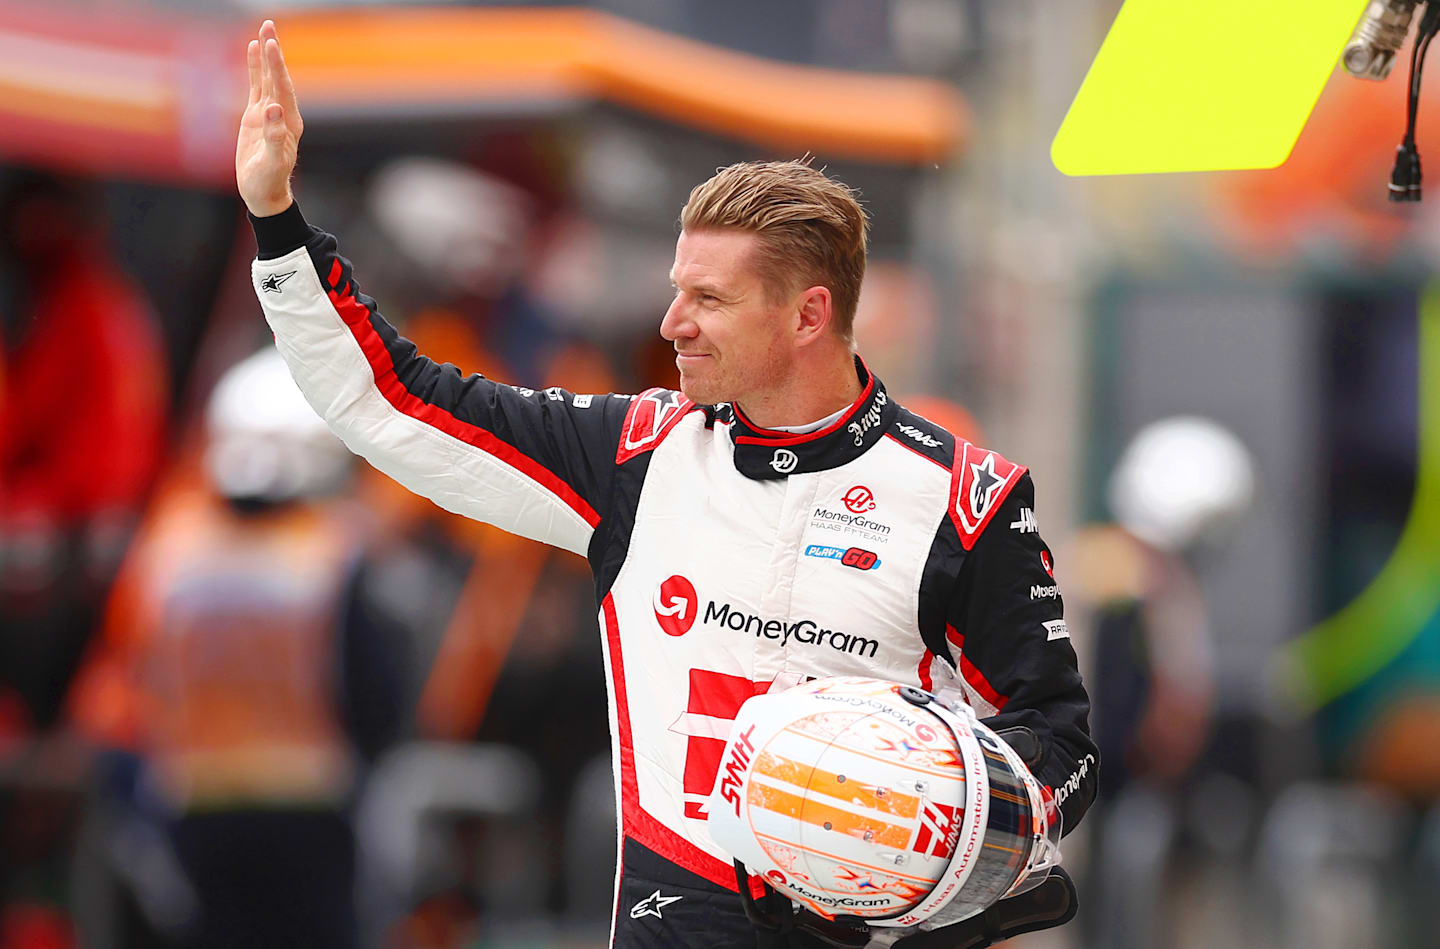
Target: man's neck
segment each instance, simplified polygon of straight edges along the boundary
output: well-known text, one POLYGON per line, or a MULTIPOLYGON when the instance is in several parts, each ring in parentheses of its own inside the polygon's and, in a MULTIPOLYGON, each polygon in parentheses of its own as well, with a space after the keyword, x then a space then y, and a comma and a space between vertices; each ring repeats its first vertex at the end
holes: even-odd
POLYGON ((853 354, 846 349, 840 356, 830 360, 818 371, 798 370, 783 384, 765 392, 750 396, 737 403, 752 423, 765 429, 783 426, 801 426, 826 417, 851 405, 864 390, 856 371, 853 354))

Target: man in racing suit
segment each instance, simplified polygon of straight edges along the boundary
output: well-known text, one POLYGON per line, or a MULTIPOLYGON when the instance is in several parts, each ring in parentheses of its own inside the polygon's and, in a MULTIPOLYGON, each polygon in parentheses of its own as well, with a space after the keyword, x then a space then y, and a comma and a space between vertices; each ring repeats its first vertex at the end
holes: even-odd
MULTIPOLYGON (((774 295, 749 229, 712 225, 682 229, 672 276, 677 295, 660 328, 677 349, 683 390, 606 396, 513 387, 427 360, 391 326, 359 288, 333 237, 307 224, 288 187, 302 126, 272 23, 250 47, 251 95, 237 146, 237 178, 257 235, 254 289, 301 390, 350 448, 411 489, 448 509, 586 556, 594 572, 606 661, 620 833, 613 945, 754 947, 757 937, 742 910, 730 857, 707 834, 706 803, 735 710, 750 696, 822 675, 858 674, 962 693, 979 715, 1009 739, 1059 804, 1066 829, 1073 828, 1093 798, 1098 760, 1087 726, 1088 702, 1065 625, 1050 552, 1036 530, 1033 487, 1026 468, 959 438, 896 404, 851 348, 848 325, 863 270, 864 220, 848 189, 797 163, 731 167, 716 175, 741 188, 756 175, 800 183, 848 221, 860 264, 826 284, 774 295)), ((724 198, 708 182, 691 197, 683 221, 724 198)))

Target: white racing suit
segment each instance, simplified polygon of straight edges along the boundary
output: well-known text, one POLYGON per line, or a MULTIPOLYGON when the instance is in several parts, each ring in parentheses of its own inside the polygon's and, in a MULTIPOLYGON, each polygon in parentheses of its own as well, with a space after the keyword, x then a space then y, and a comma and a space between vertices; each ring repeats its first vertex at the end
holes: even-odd
POLYGON ((252 280, 280 350, 309 401, 351 449, 399 482, 444 508, 586 556, 593 570, 605 653, 620 833, 613 944, 622 947, 754 947, 756 938, 741 910, 731 858, 707 834, 705 803, 736 708, 750 696, 812 677, 845 673, 881 677, 930 689, 957 688, 992 729, 1029 728, 1027 761, 1058 799, 1069 831, 1093 799, 1098 759, 1086 725, 1089 705, 1066 628, 1051 555, 1037 530, 1027 469, 957 437, 899 406, 857 358, 863 393, 838 422, 812 434, 792 435, 757 428, 736 405, 698 406, 674 390, 598 396, 514 387, 431 362, 398 334, 360 290, 333 237, 308 225, 295 205, 281 215, 253 221, 259 248, 252 280))

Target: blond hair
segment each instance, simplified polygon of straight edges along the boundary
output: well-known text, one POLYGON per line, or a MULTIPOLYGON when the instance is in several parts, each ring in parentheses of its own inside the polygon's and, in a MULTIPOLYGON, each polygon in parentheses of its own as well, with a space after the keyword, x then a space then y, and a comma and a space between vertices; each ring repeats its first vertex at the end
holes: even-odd
POLYGON ((680 215, 682 230, 733 229, 754 233, 758 239, 755 263, 771 300, 777 302, 807 286, 822 285, 832 292, 832 323, 844 339, 850 340, 865 268, 868 221, 853 189, 812 167, 805 160, 776 162, 746 162, 723 167, 711 178, 693 189, 680 215))

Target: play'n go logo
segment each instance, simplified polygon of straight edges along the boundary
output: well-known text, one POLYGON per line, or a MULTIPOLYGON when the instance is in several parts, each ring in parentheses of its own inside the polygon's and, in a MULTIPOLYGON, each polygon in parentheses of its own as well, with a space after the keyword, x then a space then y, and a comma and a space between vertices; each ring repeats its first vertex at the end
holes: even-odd
POLYGON ((657 623, 667 635, 678 637, 683 635, 691 629, 698 615, 698 596, 692 583, 683 576, 673 575, 658 585, 653 595, 652 603, 657 623))

